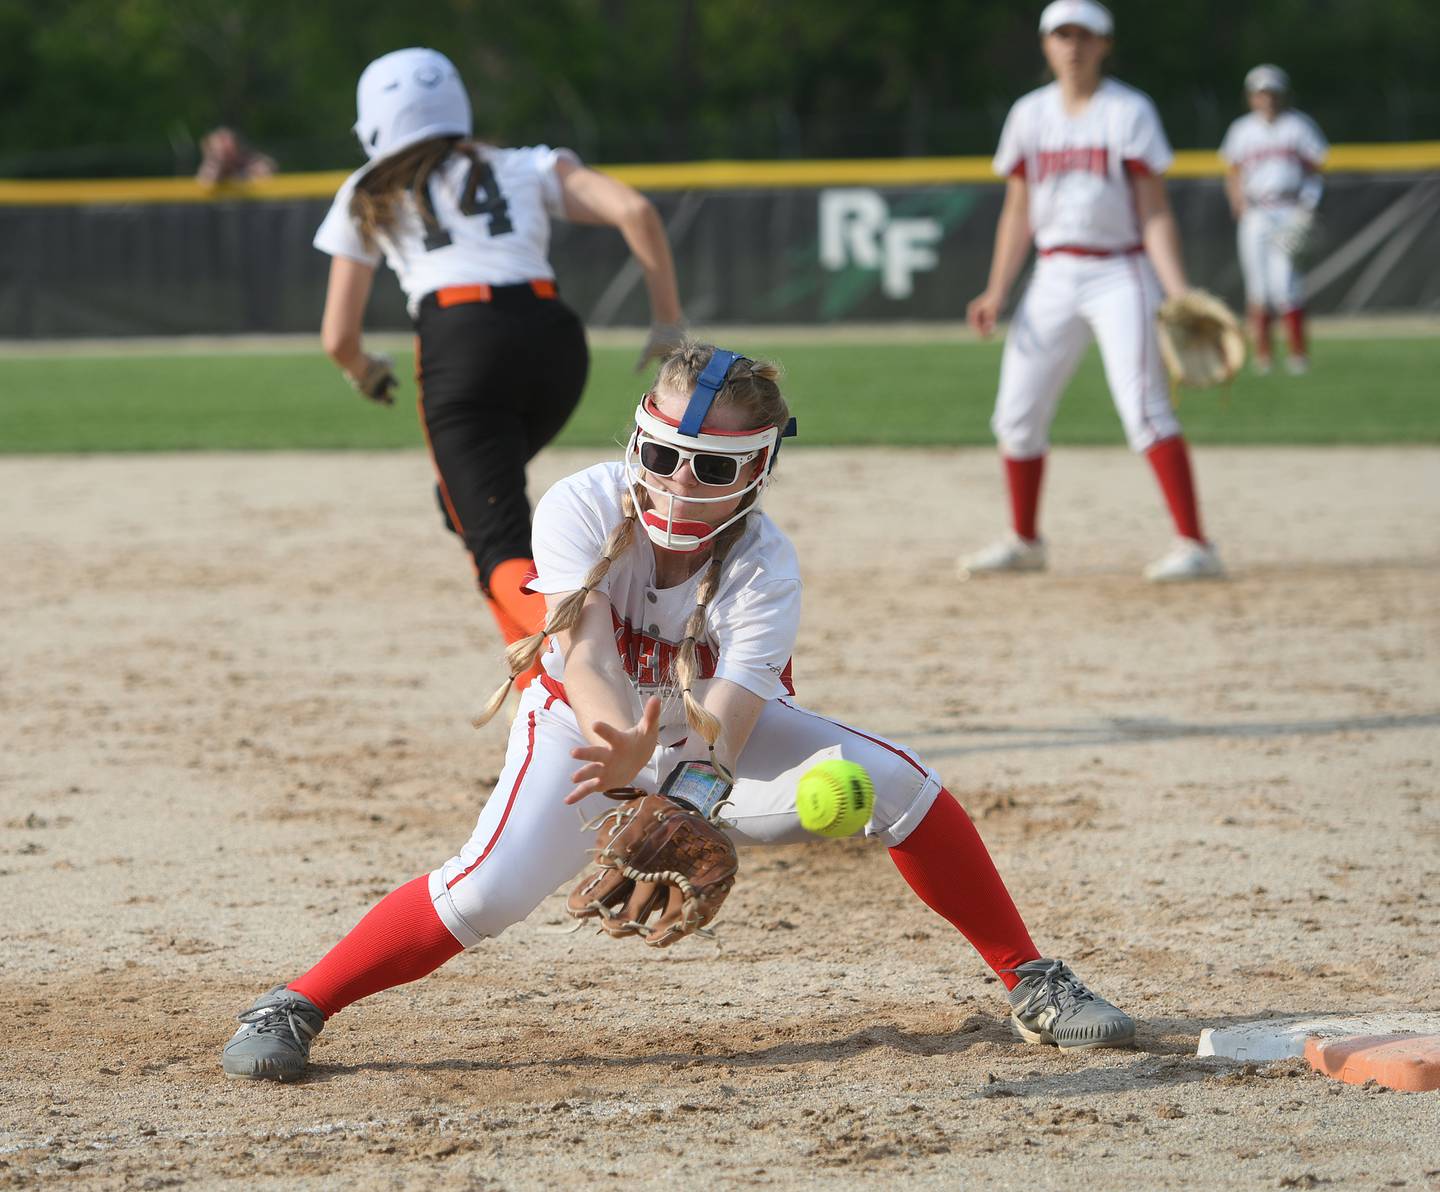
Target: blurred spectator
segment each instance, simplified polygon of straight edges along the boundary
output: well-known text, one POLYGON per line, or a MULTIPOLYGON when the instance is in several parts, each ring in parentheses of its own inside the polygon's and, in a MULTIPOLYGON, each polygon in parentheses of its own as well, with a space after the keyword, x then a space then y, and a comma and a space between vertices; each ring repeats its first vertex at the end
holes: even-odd
POLYGON ((195 178, 201 185, 212 187, 226 182, 249 181, 270 177, 276 170, 275 159, 248 146, 232 128, 221 126, 206 134, 201 141, 202 160, 195 178))

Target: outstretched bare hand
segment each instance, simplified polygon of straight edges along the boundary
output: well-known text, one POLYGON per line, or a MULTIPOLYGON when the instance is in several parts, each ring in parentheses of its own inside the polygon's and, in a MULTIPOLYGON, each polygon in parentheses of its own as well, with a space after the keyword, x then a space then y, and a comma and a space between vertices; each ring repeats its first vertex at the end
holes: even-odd
POLYGON ((613 790, 629 785, 652 756, 657 743, 660 706, 659 699, 653 696, 646 701, 640 720, 629 729, 619 729, 603 722, 596 722, 591 729, 602 743, 578 747, 571 751, 573 757, 586 763, 571 775, 576 785, 564 801, 568 804, 576 803, 594 793, 613 790))

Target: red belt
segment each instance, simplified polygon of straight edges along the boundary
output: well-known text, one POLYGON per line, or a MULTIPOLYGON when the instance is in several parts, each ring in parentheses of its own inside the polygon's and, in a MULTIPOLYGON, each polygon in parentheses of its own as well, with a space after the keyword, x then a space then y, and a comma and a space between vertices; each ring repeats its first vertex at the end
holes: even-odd
POLYGON ((552 299, 557 298, 557 287, 552 279, 533 279, 526 282, 517 283, 513 286, 493 286, 486 284, 445 287, 435 291, 437 303, 442 308, 468 303, 491 302, 497 290, 508 290, 526 286, 537 298, 552 299))
POLYGON ((1039 255, 1043 257, 1058 254, 1074 255, 1084 257, 1103 258, 1136 254, 1143 251, 1143 245, 1136 245, 1122 248, 1110 249, 1071 245, 1062 245, 1049 248, 1039 249, 1039 255))

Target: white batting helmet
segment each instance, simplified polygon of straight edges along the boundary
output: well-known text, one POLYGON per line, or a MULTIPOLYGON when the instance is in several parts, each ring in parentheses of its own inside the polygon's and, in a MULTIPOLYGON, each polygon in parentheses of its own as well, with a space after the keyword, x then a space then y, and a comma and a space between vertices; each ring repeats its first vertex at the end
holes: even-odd
POLYGON ((1274 64, 1260 64, 1250 70, 1245 77, 1245 89, 1247 94, 1269 91, 1287 95, 1290 90, 1290 79, 1284 70, 1274 64))
POLYGON ((357 119, 354 130, 371 162, 387 157, 422 141, 439 136, 471 136, 472 116, 469 98, 455 66, 445 55, 428 48, 411 48, 393 51, 367 65, 357 85, 357 119))

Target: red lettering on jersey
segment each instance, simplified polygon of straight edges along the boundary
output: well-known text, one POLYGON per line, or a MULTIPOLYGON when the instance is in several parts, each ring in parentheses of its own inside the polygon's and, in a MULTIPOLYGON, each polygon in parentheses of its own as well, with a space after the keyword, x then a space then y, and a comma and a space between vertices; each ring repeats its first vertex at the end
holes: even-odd
MULTIPOLYGON (((627 675, 641 687, 658 687, 673 683, 680 645, 657 638, 621 619, 612 607, 612 614, 617 650, 627 675)), ((697 642, 697 659, 700 679, 712 678, 716 672, 717 656, 708 643, 697 642)))
POLYGON ((1073 172, 1088 172, 1104 176, 1109 173, 1108 158, 1108 149, 1101 147, 1073 147, 1054 151, 1040 151, 1036 157, 1036 183, 1044 182, 1050 176, 1073 172))
MULTIPOLYGON (((626 674, 642 688, 666 687, 675 682, 675 666, 680 644, 659 639, 621 619, 612 606, 612 621, 617 650, 626 674)), ((716 652, 708 643, 700 641, 697 645, 698 679, 714 678, 718 660, 716 652)), ((788 659, 776 676, 787 693, 794 696, 792 660, 788 659)))

